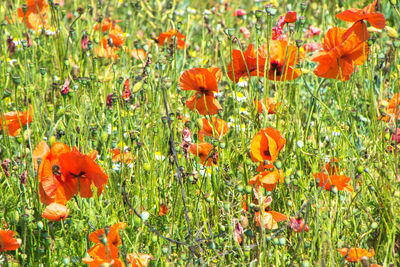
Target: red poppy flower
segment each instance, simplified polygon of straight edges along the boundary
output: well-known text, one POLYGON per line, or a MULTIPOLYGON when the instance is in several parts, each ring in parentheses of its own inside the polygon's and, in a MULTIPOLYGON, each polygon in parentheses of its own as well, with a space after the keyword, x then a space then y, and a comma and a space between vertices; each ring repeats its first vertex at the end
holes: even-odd
POLYGON ((277 105, 275 102, 273 98, 269 98, 269 96, 266 100, 265 106, 262 101, 258 100, 257 103, 257 109, 258 113, 263 113, 263 110, 267 110, 267 113, 270 114, 275 114, 276 111, 279 106, 279 102, 277 105))
POLYGON ((251 43, 243 54, 241 50, 232 50, 232 62, 228 63, 227 74, 230 80, 234 81, 237 83, 241 77, 246 76, 260 76, 264 76, 264 69, 263 67, 265 63, 265 58, 261 58, 260 55, 257 63, 257 54, 254 50, 254 48, 251 43), (232 69, 232 64, 233 66, 233 72, 232 69))
POLYGON ((120 267, 124 266, 123 262, 119 259, 119 253, 118 248, 114 246, 110 246, 110 247, 103 244, 97 244, 87 251, 87 252, 89 256, 82 259, 83 262, 87 264, 91 267, 107 266, 120 267))
POLYGON ((220 104, 214 97, 214 92, 218 92, 218 83, 221 77, 221 72, 219 68, 194 68, 184 72, 180 78, 179 85, 182 90, 193 90, 198 92, 196 94, 186 101, 186 106, 191 110, 196 109, 201 115, 205 115, 209 114, 212 115, 217 113, 219 109, 223 109, 220 104))
POLYGON ((373 27, 377 28, 382 29, 386 26, 386 22, 385 18, 383 14, 374 12, 375 6, 377 2, 377 0, 375 0, 373 3, 362 9, 351 8, 340 13, 335 16, 341 20, 348 22, 355 22, 359 21, 364 20, 368 21, 373 27))
POLYGON ((380 109, 383 104, 383 102, 387 103, 383 109, 386 114, 385 113, 383 117, 380 113, 377 119, 379 119, 383 121, 388 122, 392 121, 393 122, 400 118, 400 93, 395 93, 391 99, 387 99, 379 103, 380 109))
POLYGON ((358 248, 340 248, 342 249, 338 249, 339 253, 343 256, 346 256, 346 260, 350 262, 357 262, 361 261, 363 257, 373 257, 375 254, 373 249, 370 249, 368 252, 366 249, 358 248))
POLYGON ((109 31, 109 35, 113 42, 113 45, 117 47, 121 47, 124 43, 126 39, 126 35, 121 31, 114 29, 109 31))
POLYGON ((366 42, 360 42, 360 40, 356 33, 351 33, 349 36, 346 32, 347 30, 343 28, 334 27, 327 32, 324 38, 323 47, 323 51, 317 52, 312 56, 311 61, 318 62, 321 64, 313 71, 318 77, 338 79, 344 81, 349 79, 354 70, 354 65, 361 65, 366 60, 368 52, 368 46, 366 42))
POLYGON ((118 223, 113 225, 108 229, 108 233, 106 236, 106 232, 104 228, 102 229, 97 230, 89 235, 89 239, 94 243, 103 244, 106 238, 106 242, 108 246, 112 246, 116 247, 122 244, 119 232, 120 229, 124 229, 126 227, 126 223, 120 222, 118 223))
POLYGON ((115 30, 119 32, 123 32, 122 29, 117 23, 121 21, 119 20, 110 20, 109 18, 105 18, 104 20, 103 18, 101 25, 100 24, 100 23, 95 24, 94 29, 95 31, 101 29, 102 32, 110 31, 115 30))
POLYGON ((278 40, 271 40, 269 43, 269 49, 266 44, 260 49, 261 53, 261 58, 266 58, 269 54, 269 59, 268 74, 267 76, 269 80, 280 81, 285 81, 297 79, 301 74, 299 69, 294 68, 294 65, 298 64, 300 58, 303 57, 298 50, 296 46, 290 43, 285 39, 278 40))
POLYGON ((42 203, 48 205, 54 202, 61 204, 65 204, 72 196, 79 193, 83 197, 93 197, 91 186, 93 183, 98 189, 99 195, 102 191, 104 186, 107 182, 108 177, 94 161, 95 155, 87 155, 81 154, 75 147, 72 151, 67 145, 59 143, 55 143, 47 154, 43 157, 40 165, 38 174, 39 180, 39 190, 42 203))
POLYGON ((297 20, 297 13, 294 11, 291 11, 287 12, 287 13, 284 18, 284 22, 287 23, 295 23, 297 20))
POLYGON ((285 146, 286 140, 281 136, 280 132, 270 127, 262 129, 256 134, 251 143, 250 149, 250 153, 253 161, 257 162, 261 162, 262 167, 264 161, 267 160, 271 163, 275 162, 281 149, 285 146))
POLYGON ((212 136, 218 139, 219 139, 227 133, 229 129, 227 122, 221 119, 219 119, 215 117, 213 117, 210 121, 205 118, 202 119, 203 128, 199 131, 199 140, 202 141, 204 140, 204 135, 207 136, 212 136))
POLYGON ((274 211, 270 210, 269 206, 272 201, 272 197, 267 197, 266 201, 262 201, 262 207, 260 211, 255 212, 254 218, 256 226, 260 226, 262 224, 265 229, 276 229, 278 228, 278 224, 279 222, 287 220, 287 216, 281 213, 274 211))
POLYGON ((169 210, 168 206, 164 203, 161 205, 158 215, 159 213, 159 216, 163 216, 167 214, 168 214, 169 210))
POLYGON ((132 57, 138 60, 145 60, 147 58, 147 54, 144 49, 133 49, 131 52, 131 57, 132 57))
POLYGON ((25 14, 22 8, 18 8, 17 12, 19 21, 21 21, 25 22, 27 27, 35 31, 37 31, 41 28, 47 28, 48 26, 48 18, 47 14, 48 8, 48 4, 46 0, 26 0, 26 2, 27 8, 25 14))
POLYGON ((243 16, 247 14, 245 10, 243 9, 237 9, 233 12, 233 16, 236 17, 236 16, 240 17, 243 16))
POLYGON ((53 202, 46 207, 42 214, 42 217, 47 219, 51 221, 57 221, 64 220, 68 217, 69 213, 69 209, 65 206, 61 204, 54 202, 53 202))
POLYGON ((260 186, 260 185, 264 187, 267 191, 273 191, 276 187, 277 182, 282 183, 284 182, 284 174, 282 170, 280 170, 276 169, 273 165, 269 165, 270 169, 273 169, 271 170, 267 170, 254 176, 254 177, 249 180, 249 184, 251 185, 260 186))
POLYGON ((129 79, 126 79, 126 81, 124 83, 122 95, 122 97, 125 101, 129 101, 130 97, 131 97, 130 84, 129 79))
POLYGON ((0 228, 0 252, 5 251, 15 250, 19 248, 20 246, 20 244, 17 239, 14 238, 15 234, 12 230, 1 230, 0 228))
POLYGON ((319 179, 319 186, 321 187, 325 184, 324 188, 327 190, 331 190, 332 185, 336 186, 337 190, 340 191, 345 190, 349 192, 353 192, 353 187, 348 183, 351 179, 348 177, 344 175, 338 175, 334 174, 330 176, 329 176, 324 173, 320 172, 321 173, 314 174, 312 175, 316 178, 314 179, 319 179))
POLYGON ((132 267, 147 267, 150 260, 153 259, 153 256, 147 254, 139 253, 128 253, 126 257, 128 263, 130 263, 132 267))
POLYGON ((213 163, 217 165, 218 155, 217 151, 212 151, 214 147, 212 144, 206 142, 202 142, 198 144, 191 144, 189 148, 191 153, 196 156, 200 157, 202 165, 203 164, 205 164, 206 159, 207 161, 207 166, 211 166, 213 163))
POLYGON ((113 162, 121 162, 127 164, 131 163, 134 159, 133 155, 129 152, 121 153, 119 149, 113 149, 112 163, 113 162))
POLYGON ((107 37, 105 35, 101 41, 100 46, 94 49, 95 54, 100 57, 104 57, 118 59, 118 54, 117 56, 116 51, 119 49, 116 47, 111 47, 108 43, 107 37))
POLYGON ((32 122, 33 110, 31 105, 30 105, 28 110, 23 112, 14 112, 16 111, 5 113, 4 116, 5 121, 1 121, 3 116, 0 115, 0 130, 4 129, 4 132, 10 136, 15 137, 20 131, 22 125, 22 127, 32 122))
POLYGON ((166 40, 168 43, 172 42, 173 37, 176 37, 177 41, 177 48, 180 49, 184 49, 188 47, 188 46, 185 42, 186 36, 182 34, 176 29, 172 29, 168 31, 160 34, 157 39, 159 45, 163 46, 166 40))

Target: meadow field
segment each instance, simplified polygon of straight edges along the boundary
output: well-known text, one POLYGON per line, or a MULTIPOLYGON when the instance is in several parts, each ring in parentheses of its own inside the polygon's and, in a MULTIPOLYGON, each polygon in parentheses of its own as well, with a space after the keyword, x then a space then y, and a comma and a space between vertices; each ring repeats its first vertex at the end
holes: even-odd
POLYGON ((3 0, 0 7, 0 266, 371 266, 400 266, 400 254, 400 0, 355 1, 237 0, 107 0, 3 0))

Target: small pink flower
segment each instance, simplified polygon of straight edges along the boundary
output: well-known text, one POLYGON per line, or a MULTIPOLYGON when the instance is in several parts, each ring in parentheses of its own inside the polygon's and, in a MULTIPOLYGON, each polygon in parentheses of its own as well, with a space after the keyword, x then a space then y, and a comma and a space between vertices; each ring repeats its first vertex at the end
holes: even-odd
POLYGON ((397 130, 392 134, 392 141, 396 143, 397 144, 399 144, 400 142, 400 128, 395 129, 397 130))
POLYGON ((294 231, 295 232, 302 232, 304 227, 304 231, 307 232, 309 231, 309 227, 308 225, 304 223, 304 221, 299 218, 295 217, 291 217, 290 222, 290 226, 294 231))
POLYGON ((320 34, 321 33, 321 29, 313 26, 310 26, 309 28, 304 35, 305 38, 313 38, 311 37, 316 36, 320 34))
POLYGON ((244 36, 246 40, 249 40, 250 36, 250 32, 246 27, 242 27, 241 26, 240 31, 244 36))
POLYGON ((322 48, 322 45, 321 44, 316 42, 311 42, 313 43, 308 43, 304 44, 304 48, 306 52, 313 52, 322 48))
POLYGON ((247 14, 245 10, 241 9, 236 9, 233 14, 234 17, 237 17, 235 16, 239 17, 243 16, 247 14))
POLYGON ((187 158, 185 159, 189 159, 189 148, 192 143, 191 134, 192 136, 190 129, 186 127, 183 129, 182 136, 182 140, 181 147, 182 147, 184 152, 184 156, 187 158))
POLYGON ((67 77, 61 90, 61 94, 64 95, 68 95, 70 88, 69 88, 71 81, 69 77, 67 77))
POLYGON ((32 44, 32 40, 29 33, 26 33, 27 47, 31 47, 32 44))
POLYGON ((244 231, 243 228, 239 222, 236 222, 234 233, 234 235, 239 244, 241 244, 242 243, 244 231))
POLYGON ((81 46, 82 50, 86 50, 88 48, 88 44, 89 40, 88 35, 84 32, 81 39, 81 46))

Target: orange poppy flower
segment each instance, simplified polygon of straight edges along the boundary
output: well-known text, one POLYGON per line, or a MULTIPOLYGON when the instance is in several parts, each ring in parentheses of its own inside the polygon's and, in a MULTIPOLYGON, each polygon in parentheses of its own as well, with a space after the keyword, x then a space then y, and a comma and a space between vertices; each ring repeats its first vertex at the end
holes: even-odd
POLYGON ((373 249, 368 250, 360 248, 340 248, 342 249, 338 249, 339 253, 343 256, 346 256, 347 254, 346 260, 350 262, 357 262, 361 261, 363 257, 367 257, 369 258, 374 256, 375 254, 373 249))
POLYGON ((253 50, 255 49, 251 43, 243 54, 241 50, 232 50, 232 62, 228 62, 227 74, 230 80, 237 83, 241 77, 246 76, 260 76, 264 76, 264 70, 265 58, 261 58, 259 54, 258 63, 257 60, 257 52, 253 50), (232 69, 232 64, 233 66, 233 72, 232 69))
POLYGON ((368 46, 366 42, 360 42, 360 40, 356 33, 346 34, 346 29, 336 27, 329 29, 324 38, 323 45, 323 50, 312 55, 311 61, 318 62, 321 64, 313 71, 319 77, 337 79, 344 81, 349 79, 354 70, 354 65, 361 65, 367 58, 368 50, 368 46))
POLYGON ((201 115, 205 115, 209 114, 212 115, 217 113, 219 109, 223 109, 220 104, 214 97, 214 92, 218 92, 218 83, 221 77, 221 70, 218 68, 192 68, 194 69, 187 70, 182 74, 180 78, 179 85, 182 90, 193 90, 198 92, 186 101, 186 106, 191 110, 196 109, 201 115))
POLYGON ((329 175, 333 175, 334 174, 339 173, 338 159, 337 158, 333 158, 335 159, 330 160, 326 165, 325 167, 329 175))
POLYGON ((134 159, 134 158, 130 152, 126 152, 122 154, 121 153, 119 149, 113 149, 112 163, 113 162, 122 162, 126 164, 127 164, 131 163, 134 159))
MULTIPOLYGON (((297 79, 301 74, 299 69, 294 68, 294 65, 298 64, 300 58, 304 57, 298 50, 296 46, 290 43, 289 43, 287 39, 280 39, 276 40, 271 40, 269 43, 269 51, 266 43, 260 50, 261 54, 261 58, 266 58, 269 54, 269 64, 267 76, 269 80, 280 81, 285 81, 297 79)), ((264 69, 264 66, 261 67, 264 69)), ((265 59, 264 62, 265 65, 265 59)))
POLYGON ((114 29, 109 31, 109 35, 113 42, 113 45, 117 47, 121 47, 125 41, 126 37, 126 35, 121 31, 119 31, 114 29))
POLYGON ((362 9, 351 8, 340 13, 335 16, 341 20, 348 22, 356 22, 364 20, 368 21, 373 27, 377 28, 382 29, 386 26, 386 22, 385 18, 383 14, 374 12, 375 6, 377 2, 377 0, 375 0, 373 3, 362 9))
POLYGON ((214 147, 212 144, 206 142, 202 142, 198 144, 191 144, 189 148, 191 153, 196 156, 200 157, 201 161, 201 164, 205 164, 206 159, 207 161, 207 166, 211 166, 213 163, 217 165, 218 155, 217 151, 212 151, 214 147))
POLYGON ((38 172, 40 193, 42 203, 48 205, 54 202, 61 204, 65 204, 72 196, 79 193, 83 197, 90 197, 94 196, 90 185, 94 184, 98 189, 98 193, 101 194, 103 187, 107 182, 108 177, 95 162, 96 152, 88 155, 81 154, 76 148, 70 149, 67 145, 59 143, 55 143, 47 154, 43 158, 38 172))
POLYGON ((119 20, 110 20, 109 18, 105 18, 104 20, 103 18, 101 25, 100 24, 100 23, 95 24, 94 29, 95 31, 100 29, 100 27, 102 32, 103 32, 115 30, 118 32, 123 32, 122 29, 117 23, 121 21, 119 20))
POLYGON ((221 119, 219 119, 215 117, 211 118, 211 122, 205 118, 202 118, 202 122, 203 126, 198 135, 199 136, 199 140, 202 141, 204 140, 204 135, 207 136, 212 136, 218 139, 219 139, 227 133, 229 129, 227 122, 221 119))
POLYGON ((268 170, 265 171, 256 175, 252 178, 249 180, 249 184, 252 185, 258 186, 262 185, 267 191, 273 191, 276 187, 277 182, 282 183, 284 182, 284 174, 282 170, 280 170, 276 169, 273 165, 268 166, 272 169, 272 171, 268 170))
POLYGON ((168 31, 160 34, 157 39, 158 44, 162 46, 163 45, 164 45, 166 41, 171 44, 173 36, 174 37, 176 37, 177 41, 177 43, 176 44, 178 49, 184 49, 188 47, 188 46, 185 42, 186 36, 182 34, 176 29, 172 29, 168 31))
POLYGON ((96 55, 100 57, 104 57, 118 59, 118 54, 117 56, 116 52, 118 49, 117 47, 113 47, 109 46, 108 42, 107 37, 104 36, 101 41, 100 46, 94 49, 96 55))
POLYGON ((158 214, 160 215, 158 216, 163 216, 167 214, 169 212, 169 208, 168 207, 164 202, 161 206, 158 214))
POLYGON ((35 170, 39 169, 38 168, 38 159, 41 159, 47 155, 50 151, 50 149, 46 142, 47 141, 42 140, 36 147, 33 152, 32 155, 35 170))
POLYGON ((103 244, 97 244, 87 251, 87 252, 90 257, 86 257, 82 259, 83 262, 87 264, 91 267, 108 266, 119 267, 124 266, 123 262, 119 259, 119 252, 117 247, 113 246, 108 247, 103 244))
POLYGON ((256 134, 251 143, 250 149, 250 153, 253 161, 259 162, 263 165, 264 161, 267 160, 271 163, 275 162, 281 149, 285 146, 286 140, 281 136, 280 132, 270 127, 262 129, 256 134))
POLYGON ((26 0, 27 9, 25 14, 22 8, 18 8, 17 13, 19 21, 24 22, 26 23, 27 27, 35 31, 39 30, 41 28, 47 28, 48 24, 48 18, 47 14, 48 8, 48 4, 46 0, 26 0))
POLYGON ((133 49, 131 52, 130 56, 138 60, 145 60, 147 58, 147 54, 144 49, 133 49))
POLYGON ((109 228, 107 236, 106 233, 105 228, 97 230, 89 235, 89 239, 94 243, 103 244, 104 240, 104 238, 106 238, 108 247, 109 246, 114 246, 116 247, 122 244, 119 232, 120 229, 124 229, 126 227, 126 223, 122 222, 118 222, 120 223, 115 224, 110 227, 109 228))
POLYGON ((28 110, 27 110, 23 112, 14 112, 16 111, 5 113, 4 116, 5 121, 3 123, 2 118, 3 116, 0 115, 0 130, 4 129, 4 132, 10 136, 14 137, 15 136, 20 132, 21 126, 24 126, 32 122, 33 110, 31 105, 30 105, 28 110))
POLYGON ((15 250, 19 248, 20 246, 20 244, 17 239, 14 238, 15 234, 12 230, 4 230, 0 229, 0 252, 5 251, 15 250))
POLYGON ((294 11, 291 11, 287 12, 287 13, 284 18, 284 22, 287 23, 295 23, 297 20, 297 13, 294 11))
POLYGON ((288 219, 287 216, 281 213, 274 211, 270 210, 269 206, 272 201, 272 197, 268 197, 263 203, 262 205, 262 209, 259 211, 255 212, 254 218, 256 226, 260 226, 262 222, 264 229, 269 229, 269 230, 278 228, 278 223, 282 221, 286 221, 288 219), (262 217, 262 221, 261 220, 262 217))
POLYGON ((65 206, 61 204, 54 202, 53 202, 46 207, 42 214, 42 217, 47 219, 51 221, 57 221, 64 220, 68 217, 69 213, 69 209, 65 206))
POLYGON ((393 121, 395 121, 400 118, 400 93, 395 93, 391 99, 390 100, 388 99, 385 100, 380 102, 379 105, 381 107, 383 102, 386 102, 386 106, 387 105, 384 109, 384 111, 386 114, 385 116, 381 116, 379 113, 378 119, 379 119, 386 122, 393 121))
POLYGON ((348 177, 344 175, 338 175, 334 174, 330 176, 327 175, 321 172, 320 173, 314 174, 312 175, 316 178, 314 179, 319 179, 319 186, 321 187, 325 184, 324 188, 327 190, 331 190, 332 185, 336 186, 337 190, 340 191, 345 190, 349 192, 353 192, 353 187, 349 184, 348 183, 351 179, 348 177))
POLYGON ((257 103, 257 109, 258 113, 263 113, 263 110, 267 110, 267 113, 270 114, 275 114, 276 111, 279 106, 279 102, 277 105, 275 102, 273 98, 269 98, 269 96, 266 100, 265 106, 262 101, 259 100, 255 103, 257 103))
POLYGON ((132 267, 147 267, 149 262, 153 257, 151 255, 140 253, 128 253, 126 257, 128 263, 130 263, 132 267))

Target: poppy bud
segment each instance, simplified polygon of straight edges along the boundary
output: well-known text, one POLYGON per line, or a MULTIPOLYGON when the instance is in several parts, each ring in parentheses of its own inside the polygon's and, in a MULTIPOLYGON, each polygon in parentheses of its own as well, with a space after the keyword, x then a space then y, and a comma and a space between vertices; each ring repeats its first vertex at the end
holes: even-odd
POLYGON ((26 13, 28 8, 27 4, 23 4, 22 6, 22 10, 24 14, 24 17, 26 13))

